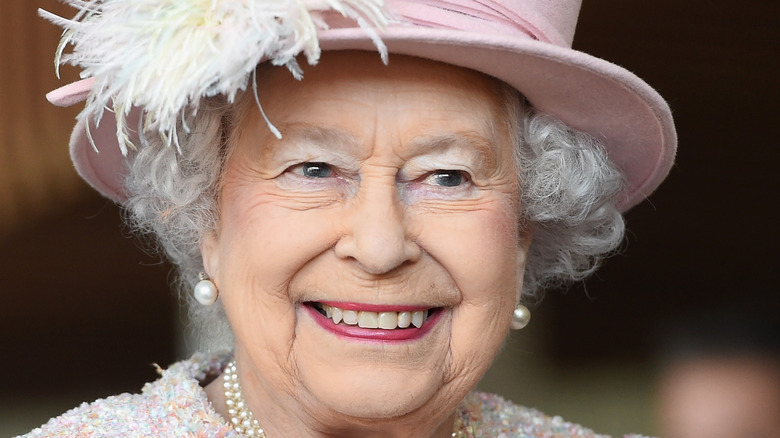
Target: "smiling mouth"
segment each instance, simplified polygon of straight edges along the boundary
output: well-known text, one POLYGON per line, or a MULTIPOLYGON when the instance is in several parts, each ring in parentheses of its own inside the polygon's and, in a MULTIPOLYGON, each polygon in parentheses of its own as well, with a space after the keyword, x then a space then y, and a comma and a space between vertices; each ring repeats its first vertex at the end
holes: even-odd
POLYGON ((369 329, 393 330, 410 329, 418 329, 422 328, 426 321, 442 308, 434 308, 422 310, 396 311, 382 311, 378 312, 372 311, 357 310, 345 309, 331 305, 317 302, 312 303, 308 303, 311 307, 331 321, 336 325, 343 324, 369 329))

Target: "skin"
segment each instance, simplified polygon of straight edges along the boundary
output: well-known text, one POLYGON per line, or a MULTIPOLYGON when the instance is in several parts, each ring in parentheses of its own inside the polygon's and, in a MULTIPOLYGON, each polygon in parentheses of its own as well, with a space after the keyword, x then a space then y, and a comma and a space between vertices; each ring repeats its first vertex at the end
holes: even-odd
MULTIPOLYGON (((395 56, 386 67, 371 53, 326 53, 317 68, 309 68, 299 83, 281 68, 263 68, 259 94, 265 112, 284 137, 277 140, 252 104, 231 143, 221 191, 221 219, 217 232, 205 238, 200 248, 208 275, 215 281, 235 335, 235 352, 245 399, 269 437, 426 437, 451 436, 456 406, 476 384, 494 358, 507 334, 532 233, 518 225, 518 185, 508 133, 493 123, 501 118, 497 81, 472 71, 414 58, 395 56), (423 337, 402 341, 369 341, 340 336, 321 327, 307 305, 321 301, 437 308, 440 316, 423 337), (328 163, 314 178, 307 162, 328 163)), ((216 410, 225 414, 221 377, 206 388, 216 410)))

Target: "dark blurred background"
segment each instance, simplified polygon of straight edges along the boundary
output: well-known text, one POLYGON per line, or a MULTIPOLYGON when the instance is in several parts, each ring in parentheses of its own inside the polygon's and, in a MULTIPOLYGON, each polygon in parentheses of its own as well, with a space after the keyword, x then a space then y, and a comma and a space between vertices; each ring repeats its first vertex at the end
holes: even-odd
MULTIPOLYGON (((486 379, 484 387, 510 394, 514 400, 611 433, 634 431, 653 434, 652 403, 659 352, 672 322, 703 314, 724 315, 723 326, 736 323, 729 315, 778 315, 778 258, 778 132, 780 12, 776 2, 691 1, 657 0, 652 2, 585 0, 574 44, 576 48, 624 66, 650 83, 668 100, 675 116, 679 137, 678 161, 660 190, 627 214, 628 234, 622 253, 608 260, 593 278, 566 291, 549 291, 526 330, 513 334, 495 370, 486 379)), ((79 402, 126 391, 138 391, 144 382, 156 378, 151 363, 167 364, 182 357, 192 347, 183 342, 177 303, 170 289, 171 271, 122 225, 119 209, 93 192, 74 173, 67 154, 67 140, 78 108, 58 109, 46 104, 44 93, 77 78, 74 69, 64 68, 62 81, 56 79, 52 60, 60 30, 36 16, 37 6, 68 17, 74 12, 53 0, 4 0, 0 22, 0 255, 3 285, 0 329, 0 435, 23 432, 79 402)))

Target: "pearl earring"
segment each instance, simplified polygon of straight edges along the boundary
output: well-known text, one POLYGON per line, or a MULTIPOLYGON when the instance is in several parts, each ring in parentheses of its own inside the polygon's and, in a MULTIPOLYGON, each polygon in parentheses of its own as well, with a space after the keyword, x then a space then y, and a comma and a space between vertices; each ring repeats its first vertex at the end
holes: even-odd
POLYGON ((529 324, 531 316, 530 310, 522 304, 518 304, 514 310, 512 320, 510 325, 511 329, 518 330, 523 328, 529 324))
POLYGON ((214 304, 218 297, 219 293, 215 284, 210 280, 204 272, 200 272, 199 277, 200 281, 195 285, 193 293, 195 299, 202 305, 207 306, 214 304))

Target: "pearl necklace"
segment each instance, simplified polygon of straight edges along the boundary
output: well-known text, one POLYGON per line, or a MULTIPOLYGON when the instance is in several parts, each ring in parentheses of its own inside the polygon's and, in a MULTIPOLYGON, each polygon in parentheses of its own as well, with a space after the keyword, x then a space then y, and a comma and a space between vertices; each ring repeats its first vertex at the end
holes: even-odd
POLYGON ((231 423, 236 432, 251 437, 264 438, 266 437, 264 432, 244 401, 238 378, 235 360, 231 360, 227 365, 224 372, 224 393, 231 423))
MULTIPOLYGON (((238 378, 236 362, 232 360, 227 365, 224 372, 224 381, 223 385, 230 421, 235 431, 249 437, 266 438, 264 431, 249 409, 244 400, 238 378)), ((474 436, 473 427, 464 422, 460 415, 456 420, 453 433, 450 435, 454 438, 469 438, 474 436)))

